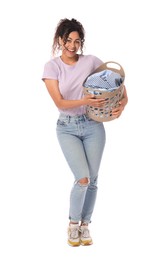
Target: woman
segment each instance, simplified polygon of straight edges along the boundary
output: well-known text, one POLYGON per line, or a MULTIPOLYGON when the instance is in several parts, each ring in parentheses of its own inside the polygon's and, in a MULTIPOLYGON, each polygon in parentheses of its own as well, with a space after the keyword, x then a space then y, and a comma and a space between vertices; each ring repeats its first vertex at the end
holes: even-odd
MULTIPOLYGON (((86 106, 89 105, 98 108, 105 104, 105 99, 95 99, 93 95, 83 96, 83 83, 86 78, 90 74, 103 63, 100 59, 92 55, 83 55, 83 50, 85 33, 82 24, 78 21, 74 19, 69 20, 65 18, 59 21, 56 29, 52 47, 53 51, 53 58, 45 64, 44 68, 43 79, 49 93, 60 113, 57 123, 57 136, 62 150, 65 157, 74 176, 74 183, 71 191, 70 198, 68 238, 68 244, 72 246, 89 245, 93 243, 89 232, 88 225, 90 223, 95 204, 97 192, 97 185, 98 173, 105 144, 105 131, 103 123, 92 120, 86 114, 86 106), (61 51, 61 55, 55 55, 61 51)), ((113 110, 113 115, 119 117, 127 103, 127 97, 126 90, 124 87, 124 96, 118 108, 113 110)))

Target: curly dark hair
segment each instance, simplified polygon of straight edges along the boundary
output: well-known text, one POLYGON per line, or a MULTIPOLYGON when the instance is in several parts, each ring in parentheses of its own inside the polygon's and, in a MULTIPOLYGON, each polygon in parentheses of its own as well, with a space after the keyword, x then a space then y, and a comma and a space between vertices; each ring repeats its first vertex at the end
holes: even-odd
POLYGON ((85 35, 85 31, 81 23, 75 19, 73 18, 70 20, 66 18, 65 19, 61 19, 58 24, 56 28, 55 35, 53 40, 52 51, 52 52, 54 56, 56 52, 60 50, 59 37, 61 37, 63 39, 64 43, 65 44, 70 33, 74 31, 78 32, 79 36, 81 40, 81 47, 80 45, 81 54, 83 54, 83 49, 85 38, 84 40, 85 35))

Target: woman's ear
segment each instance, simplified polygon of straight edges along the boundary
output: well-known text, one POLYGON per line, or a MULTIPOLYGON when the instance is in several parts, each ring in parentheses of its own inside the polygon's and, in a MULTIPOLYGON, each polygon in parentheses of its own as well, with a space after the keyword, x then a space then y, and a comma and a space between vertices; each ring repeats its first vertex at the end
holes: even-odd
POLYGON ((59 35, 59 45, 62 46, 63 45, 63 41, 61 37, 59 35))

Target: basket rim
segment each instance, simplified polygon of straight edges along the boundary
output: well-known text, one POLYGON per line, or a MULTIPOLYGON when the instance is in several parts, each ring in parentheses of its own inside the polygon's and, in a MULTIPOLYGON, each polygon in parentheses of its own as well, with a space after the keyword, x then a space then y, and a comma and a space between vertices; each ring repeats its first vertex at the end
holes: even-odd
POLYGON ((123 77, 123 81, 121 85, 124 84, 125 78, 125 72, 123 68, 118 62, 112 61, 108 61, 102 64, 97 68, 96 69, 96 70, 92 72, 92 73, 87 76, 83 83, 84 85, 84 83, 87 79, 88 77, 98 72, 100 72, 104 70, 108 70, 107 69, 118 73, 122 76, 120 77, 123 77), (119 66, 120 66, 120 70, 119 70, 115 68, 108 67, 108 64, 115 64, 119 66))

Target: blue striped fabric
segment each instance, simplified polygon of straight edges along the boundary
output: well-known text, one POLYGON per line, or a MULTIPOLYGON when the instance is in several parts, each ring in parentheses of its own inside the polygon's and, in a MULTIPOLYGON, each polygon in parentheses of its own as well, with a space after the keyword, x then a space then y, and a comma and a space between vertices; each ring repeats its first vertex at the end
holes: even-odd
POLYGON ((95 73, 89 76, 85 81, 83 85, 83 86, 87 88, 98 89, 98 90, 112 92, 119 88, 122 83, 123 83, 124 79, 119 73, 114 72, 110 70, 103 70, 103 71, 95 73))

